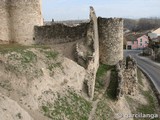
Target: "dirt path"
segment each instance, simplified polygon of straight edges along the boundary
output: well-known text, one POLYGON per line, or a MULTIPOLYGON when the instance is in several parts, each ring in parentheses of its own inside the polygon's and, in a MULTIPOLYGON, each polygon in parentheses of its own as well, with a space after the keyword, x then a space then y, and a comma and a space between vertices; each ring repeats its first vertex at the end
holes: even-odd
POLYGON ((108 70, 106 74, 105 74, 103 79, 105 80, 105 85, 104 89, 101 94, 98 95, 98 99, 97 100, 92 102, 92 109, 90 113, 89 118, 88 120, 95 120, 95 118, 94 118, 97 107, 98 102, 99 102, 103 95, 103 93, 104 95, 109 85, 110 81, 110 78, 111 72, 109 69, 109 72, 108 70))
POLYGON ((97 105, 100 100, 99 99, 97 100, 92 103, 92 107, 93 107, 90 113, 89 119, 87 120, 94 120, 94 116, 96 111, 97 105))

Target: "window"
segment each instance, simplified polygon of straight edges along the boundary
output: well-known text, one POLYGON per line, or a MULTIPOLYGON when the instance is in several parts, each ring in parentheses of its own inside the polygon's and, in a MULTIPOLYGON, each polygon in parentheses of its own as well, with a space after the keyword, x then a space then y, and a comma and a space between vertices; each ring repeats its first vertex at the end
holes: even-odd
POLYGON ((140 39, 140 42, 142 42, 142 39, 140 39))
POLYGON ((145 40, 145 44, 148 44, 147 40, 146 42, 145 40))
POLYGON ((129 44, 127 47, 128 50, 131 50, 132 48, 131 44, 130 46, 129 44))
POLYGON ((140 43, 140 46, 142 46, 142 43, 140 43))

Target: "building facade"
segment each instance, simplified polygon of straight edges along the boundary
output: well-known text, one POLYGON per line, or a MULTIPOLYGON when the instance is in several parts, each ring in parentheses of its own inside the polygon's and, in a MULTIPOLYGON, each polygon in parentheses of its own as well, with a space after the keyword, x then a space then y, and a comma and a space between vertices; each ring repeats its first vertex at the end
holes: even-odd
POLYGON ((149 40, 147 36, 145 35, 142 36, 138 38, 137 39, 137 43, 138 47, 137 45, 138 49, 142 49, 146 47, 148 47, 149 40))
POLYGON ((131 41, 127 41, 126 49, 144 49, 142 48, 148 47, 149 41, 148 36, 144 35, 140 37, 139 37, 135 40, 131 41))

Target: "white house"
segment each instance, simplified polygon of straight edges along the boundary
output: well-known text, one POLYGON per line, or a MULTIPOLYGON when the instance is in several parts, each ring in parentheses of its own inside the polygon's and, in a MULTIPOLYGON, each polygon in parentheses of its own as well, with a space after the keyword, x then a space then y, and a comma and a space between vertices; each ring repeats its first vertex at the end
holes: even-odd
POLYGON ((151 39, 156 38, 159 36, 160 36, 160 28, 156 29, 157 30, 150 32, 152 33, 148 33, 148 35, 151 39))

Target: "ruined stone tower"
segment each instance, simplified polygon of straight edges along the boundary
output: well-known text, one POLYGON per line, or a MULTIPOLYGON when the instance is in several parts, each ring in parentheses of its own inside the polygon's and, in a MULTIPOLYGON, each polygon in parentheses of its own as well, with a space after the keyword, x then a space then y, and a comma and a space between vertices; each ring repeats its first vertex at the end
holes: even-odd
POLYGON ((122 60, 123 58, 123 20, 119 18, 103 18, 99 17, 98 20, 99 39, 100 49, 100 62, 104 64, 113 65, 117 64, 119 60, 122 60))
POLYGON ((22 44, 30 44, 34 43, 34 26, 37 25, 42 25, 43 23, 42 19, 41 4, 41 0, 2 0, 0 4, 0 11, 2 12, 2 16, 0 16, 0 29, 2 29, 2 33, 1 31, 0 36, 1 41, 15 42, 22 44))

